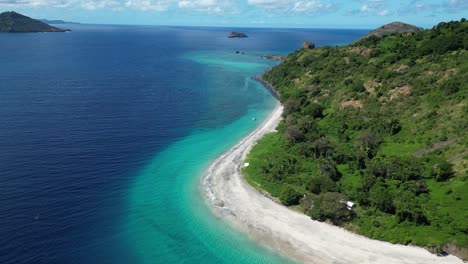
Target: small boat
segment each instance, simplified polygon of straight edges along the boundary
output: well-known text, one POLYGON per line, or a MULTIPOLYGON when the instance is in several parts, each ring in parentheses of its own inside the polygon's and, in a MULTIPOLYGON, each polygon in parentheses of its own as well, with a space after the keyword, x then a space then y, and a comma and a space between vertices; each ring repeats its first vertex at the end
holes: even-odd
POLYGON ((255 119, 253 116, 252 121, 256 121, 256 117, 255 119))

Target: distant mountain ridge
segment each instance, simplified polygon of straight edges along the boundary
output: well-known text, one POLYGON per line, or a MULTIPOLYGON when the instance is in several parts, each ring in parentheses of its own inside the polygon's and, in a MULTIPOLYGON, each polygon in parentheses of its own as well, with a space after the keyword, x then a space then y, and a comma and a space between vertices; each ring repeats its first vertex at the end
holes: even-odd
POLYGON ((387 24, 380 27, 370 32, 365 36, 361 39, 367 38, 373 36, 380 38, 384 36, 396 33, 415 33, 420 31, 424 29, 413 25, 400 22, 393 22, 388 24, 387 24))
POLYGON ((38 19, 39 21, 49 24, 82 24, 78 22, 74 22, 59 20, 54 20, 42 19, 38 19))
POLYGON ((31 18, 15 12, 10 10, 9 12, 5 12, 0 14, 0 32, 18 32, 16 33, 25 32, 62 32, 71 31, 67 29, 63 29, 51 26, 41 21, 37 20, 31 18))

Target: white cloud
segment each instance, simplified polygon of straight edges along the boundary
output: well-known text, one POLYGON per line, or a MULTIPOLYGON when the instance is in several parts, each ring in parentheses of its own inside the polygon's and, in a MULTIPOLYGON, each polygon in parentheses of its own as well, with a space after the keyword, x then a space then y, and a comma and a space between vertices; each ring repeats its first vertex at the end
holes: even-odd
POLYGON ((89 0, 81 2, 80 6, 84 9, 89 10, 93 10, 105 8, 109 8, 112 9, 117 8, 121 5, 120 4, 118 1, 108 0, 103 0, 99 1, 93 0, 89 0))
POLYGON ((183 0, 178 2, 178 7, 182 9, 187 9, 197 11, 202 11, 210 13, 224 13, 229 12, 234 13, 238 10, 233 6, 231 1, 221 0, 183 0))
POLYGON ((247 0, 248 4, 266 9, 284 12, 293 12, 297 13, 306 12, 329 12, 335 8, 335 4, 330 2, 323 2, 319 0, 297 1, 299 0, 247 0))
POLYGON ((234 13, 238 12, 236 6, 236 1, 226 0, 0 0, 0 8, 37 7, 73 8, 78 8, 88 10, 106 9, 117 10, 131 9, 144 11, 163 12, 168 10, 171 8, 177 8, 192 11, 196 11, 212 13, 234 13))
POLYGON ((321 11, 328 11, 333 9, 334 5, 330 3, 323 3, 319 1, 301 1, 295 3, 293 8, 292 10, 296 12, 303 12, 310 11, 314 12, 321 11))
POLYGON ((466 0, 450 0, 450 1, 443 4, 444 7, 448 9, 459 10, 464 10, 468 9, 468 1, 466 0))
POLYGON ((425 1, 418 0, 414 0, 409 4, 402 6, 399 10, 400 15, 411 15, 417 13, 427 13, 433 15, 443 12, 454 13, 460 13, 468 9, 468 0, 449 0, 443 1, 439 3, 428 3, 425 1))
POLYGON ((77 1, 75 0, 0 0, 0 7, 40 7, 44 6, 63 7, 67 7, 72 6, 72 5, 77 3, 77 1))
POLYGON ((365 15, 368 14, 372 14, 380 16, 385 16, 390 14, 390 10, 385 7, 384 5, 380 4, 363 4, 359 10, 360 13, 365 15))
POLYGON ((155 0, 157 1, 151 0, 129 0, 125 2, 124 7, 128 8, 145 11, 156 11, 160 12, 168 10, 173 1, 171 0, 155 0))

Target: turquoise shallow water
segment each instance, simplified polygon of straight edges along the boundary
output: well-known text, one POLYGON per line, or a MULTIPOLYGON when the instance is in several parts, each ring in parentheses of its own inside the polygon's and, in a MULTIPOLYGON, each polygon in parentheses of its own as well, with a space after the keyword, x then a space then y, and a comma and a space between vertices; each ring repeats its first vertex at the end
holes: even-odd
POLYGON ((93 263, 125 264, 130 263, 281 263, 287 261, 234 231, 213 216, 205 204, 198 188, 202 173, 215 158, 252 130, 269 114, 275 102, 271 95, 259 84, 249 79, 277 63, 261 59, 260 55, 292 52, 305 40, 313 40, 318 46, 348 43, 366 34, 367 30, 218 28, 88 25, 70 25, 73 31, 67 34, 0 34, 0 48, 3 52, 0 61, 0 227, 0 263, 70 264, 93 263), (234 30, 242 31, 251 37, 245 39, 228 39, 225 35, 234 30), (233 54, 238 50, 246 54, 233 54))
MULTIPOLYGON (((252 98, 246 113, 233 122, 212 124, 213 120, 220 118, 226 113, 220 108, 198 124, 191 134, 168 147, 152 159, 135 179, 128 196, 129 215, 123 224, 123 229, 128 231, 128 242, 144 263, 285 263, 289 261, 240 234, 215 217, 205 203, 200 187, 201 177, 212 161, 257 127, 270 113, 276 102, 264 87, 250 78, 254 75, 262 73, 265 68, 272 66, 272 62, 245 55, 215 52, 186 53, 185 58, 201 64, 207 77, 205 85, 210 87, 210 97, 229 99, 229 93, 240 93, 252 98), (236 86, 240 79, 244 85, 236 86), (224 95, 216 97, 216 93, 224 95), (253 121, 254 116, 258 121, 253 121)), ((212 102, 217 105, 223 102, 212 102)))

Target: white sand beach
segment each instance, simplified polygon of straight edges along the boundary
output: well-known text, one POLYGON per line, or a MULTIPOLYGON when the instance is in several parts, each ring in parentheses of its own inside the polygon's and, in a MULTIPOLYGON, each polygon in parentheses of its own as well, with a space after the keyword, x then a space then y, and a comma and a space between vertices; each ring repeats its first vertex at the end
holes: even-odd
POLYGON ((278 105, 264 123, 235 146, 215 161, 209 169, 206 176, 203 180, 203 188, 210 204, 217 215, 262 244, 276 251, 305 263, 374 263, 389 264, 416 263, 420 264, 437 263, 464 263, 459 258, 452 256, 438 257, 421 248, 411 246, 397 245, 380 241, 372 240, 331 225, 312 220, 307 216, 294 211, 269 199, 249 185, 240 173, 245 157, 259 139, 266 134, 274 131, 281 118, 283 107, 278 105))

